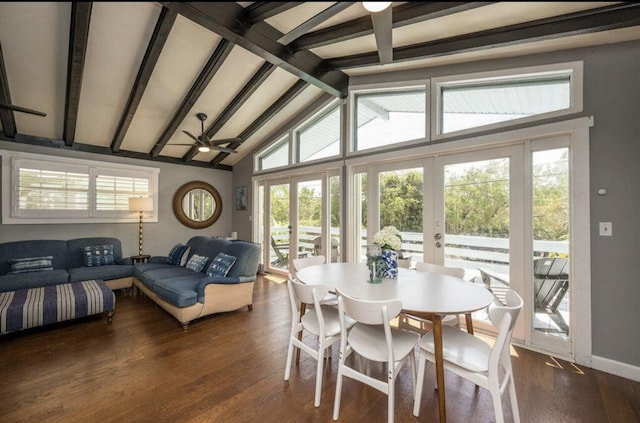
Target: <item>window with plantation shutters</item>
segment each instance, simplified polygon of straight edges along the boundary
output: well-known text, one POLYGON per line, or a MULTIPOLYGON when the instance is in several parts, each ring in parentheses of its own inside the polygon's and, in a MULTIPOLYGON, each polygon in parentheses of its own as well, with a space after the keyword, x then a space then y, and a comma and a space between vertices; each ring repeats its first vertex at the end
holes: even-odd
MULTIPOLYGON (((128 210, 128 197, 146 197, 157 198, 157 184, 159 169, 136 166, 109 164, 70 158, 44 156, 35 154, 0 151, 3 161, 2 224, 47 223, 104 223, 137 221, 139 215, 128 210)), ((157 209, 145 217, 149 221, 157 221, 157 209)))

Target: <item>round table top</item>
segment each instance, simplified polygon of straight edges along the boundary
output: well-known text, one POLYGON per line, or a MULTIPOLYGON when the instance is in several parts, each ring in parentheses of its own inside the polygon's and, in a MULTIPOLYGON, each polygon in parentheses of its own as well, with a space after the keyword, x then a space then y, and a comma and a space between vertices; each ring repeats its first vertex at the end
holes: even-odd
POLYGON ((493 294, 482 285, 474 283, 455 277, 432 272, 424 272, 399 267, 398 279, 382 279, 381 283, 375 284, 369 282, 369 271, 364 263, 332 263, 308 266, 297 272, 297 278, 304 283, 311 284, 326 284, 334 291, 339 291, 356 298, 370 300, 378 300, 399 299, 402 303, 404 311, 418 313, 447 314, 463 314, 479 310, 486 307, 493 302, 493 294))

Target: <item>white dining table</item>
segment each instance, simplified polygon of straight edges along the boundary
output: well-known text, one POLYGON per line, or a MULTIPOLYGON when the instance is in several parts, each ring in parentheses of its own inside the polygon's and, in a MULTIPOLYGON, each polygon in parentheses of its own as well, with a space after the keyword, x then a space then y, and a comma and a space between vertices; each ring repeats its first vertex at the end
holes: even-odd
POLYGON ((310 266, 300 270, 296 276, 301 282, 309 284, 327 284, 333 292, 339 291, 353 297, 366 300, 378 300, 399 299, 402 303, 402 310, 407 313, 431 320, 433 328, 440 422, 446 422, 446 408, 442 335, 442 316, 465 314, 468 333, 473 333, 473 329, 471 313, 489 306, 495 297, 482 285, 470 282, 463 279, 432 272, 422 272, 411 269, 399 268, 398 279, 384 279, 379 283, 369 283, 369 271, 364 263, 330 263, 310 266))

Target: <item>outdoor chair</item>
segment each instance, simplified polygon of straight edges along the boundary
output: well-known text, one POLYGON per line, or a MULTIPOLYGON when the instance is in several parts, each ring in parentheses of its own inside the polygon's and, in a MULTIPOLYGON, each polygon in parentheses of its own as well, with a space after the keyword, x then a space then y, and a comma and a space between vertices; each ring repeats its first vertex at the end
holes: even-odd
MULTIPOLYGON (((464 331, 445 326, 442 327, 444 368, 460 376, 489 391, 491 395, 496 423, 504 422, 502 398, 507 389, 509 393, 513 421, 518 423, 520 420, 510 354, 510 342, 514 326, 523 304, 522 298, 514 291, 510 289, 506 292, 505 299, 506 305, 493 304, 489 310, 489 318, 498 331, 493 347, 481 339, 464 331)), ((426 364, 427 360, 435 364, 433 331, 430 331, 419 340, 420 352, 418 363, 418 376, 413 413, 415 417, 419 416, 426 364)))
MULTIPOLYGON (((557 326, 557 328, 550 328, 546 330, 549 332, 558 332, 568 334, 569 327, 564 318, 558 310, 559 306, 564 298, 569 287, 569 262, 567 258, 539 258, 534 260, 534 307, 535 313, 543 313, 548 315, 557 326)), ((543 330, 538 327, 537 330, 543 330)))
POLYGON ((271 245, 273 250, 276 255, 276 260, 270 263, 273 265, 279 267, 288 267, 288 252, 289 244, 277 244, 273 236, 271 236, 271 245), (286 249, 286 252, 282 251, 286 249))
POLYGON ((347 377, 361 382, 374 388, 388 396, 388 422, 392 423, 394 419, 395 393, 395 381, 408 356, 411 365, 412 387, 415 388, 415 360, 414 349, 420 336, 412 332, 391 328, 390 321, 399 315, 403 304, 399 300, 377 301, 367 301, 354 298, 338 292, 340 328, 341 326, 340 355, 336 385, 333 420, 338 420, 339 416, 343 379, 347 377), (347 364, 348 357, 354 352, 363 359, 386 364, 386 377, 382 380, 375 378, 347 364), (349 324, 349 317, 357 322, 352 328, 349 324))

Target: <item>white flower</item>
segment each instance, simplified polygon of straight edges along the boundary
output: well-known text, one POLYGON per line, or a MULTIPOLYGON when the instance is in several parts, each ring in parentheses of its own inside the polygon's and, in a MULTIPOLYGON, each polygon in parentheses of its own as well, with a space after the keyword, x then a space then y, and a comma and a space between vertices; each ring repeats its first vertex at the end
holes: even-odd
POLYGON ((400 250, 402 246, 402 241, 400 231, 394 226, 386 226, 381 230, 374 235, 373 242, 376 244, 381 245, 383 249, 400 250))

